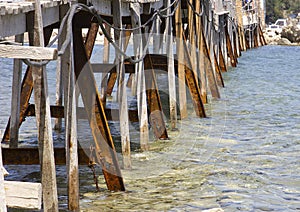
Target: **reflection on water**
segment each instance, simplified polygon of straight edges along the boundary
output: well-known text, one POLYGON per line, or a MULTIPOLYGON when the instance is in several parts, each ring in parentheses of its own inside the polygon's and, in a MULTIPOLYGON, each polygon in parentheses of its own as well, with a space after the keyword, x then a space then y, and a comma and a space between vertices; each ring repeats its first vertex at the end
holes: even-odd
MULTIPOLYGON (((299 99, 300 93, 299 83, 300 79, 300 47, 268 46, 245 52, 239 60, 238 67, 224 74, 225 88, 221 90, 221 100, 212 100, 206 107, 209 118, 205 119, 198 119, 190 109, 189 119, 181 120, 178 124, 179 131, 169 131, 171 141, 156 141, 151 143, 151 150, 147 152, 135 152, 132 156, 133 170, 122 170, 127 192, 109 192, 105 190, 105 184, 101 176, 100 181, 101 192, 96 193, 90 170, 85 166, 81 166, 81 210, 86 211, 197 211, 212 208, 221 208, 228 211, 300 211, 300 103, 299 99)), ((61 207, 66 204, 65 173, 64 167, 58 167, 58 178, 61 207)), ((4 129, 9 111, 3 111, 0 118, 1 128, 4 129)), ((33 140, 30 131, 25 131, 23 137, 33 140)), ((15 173, 19 176, 28 174, 21 168, 15 173)), ((2 95, 0 103, 3 109, 4 99, 10 98, 2 95)), ((5 75, 1 74, 1 80, 8 80, 11 75, 4 79, 5 75)), ((30 175, 25 180, 36 179, 30 175)), ((133 137, 139 138, 133 133, 133 137)), ((8 103, 5 107, 10 108, 8 103)))

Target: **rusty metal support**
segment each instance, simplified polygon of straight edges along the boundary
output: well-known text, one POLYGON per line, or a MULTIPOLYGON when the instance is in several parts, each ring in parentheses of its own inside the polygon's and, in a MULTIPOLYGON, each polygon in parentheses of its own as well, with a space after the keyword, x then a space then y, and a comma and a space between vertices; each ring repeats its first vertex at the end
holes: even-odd
POLYGON ((156 77, 154 72, 153 65, 151 58, 148 54, 144 59, 144 60, 145 81, 146 85, 147 103, 149 108, 149 118, 153 131, 154 134, 157 139, 168 139, 168 136, 165 124, 163 117, 163 112, 159 93, 158 91, 158 87, 156 81, 156 77))
POLYGON ((197 116, 200 117, 206 117, 204 106, 201 98, 201 94, 199 86, 198 86, 196 78, 194 73, 193 70, 191 70, 192 65, 189 54, 188 49, 186 42, 184 42, 184 48, 186 64, 185 67, 185 76, 186 82, 188 86, 193 102, 194 108, 197 116))
POLYGON ((266 45, 267 44, 262 31, 260 23, 258 27, 259 34, 260 36, 259 35, 261 45, 266 45))
POLYGON ((220 94, 216 83, 216 79, 212 65, 211 58, 210 60, 210 55, 209 51, 205 37, 203 29, 201 30, 202 34, 202 39, 203 52, 202 52, 204 55, 204 62, 206 74, 208 81, 208 83, 212 96, 216 98, 220 98, 220 94))
MULTIPOLYGON (((91 50, 85 48, 81 32, 81 29, 76 27, 76 22, 73 22, 73 38, 74 44, 73 49, 75 68, 75 72, 77 83, 79 87, 82 97, 83 102, 88 116, 89 121, 95 144, 97 162, 102 166, 102 171, 104 175, 108 189, 112 191, 124 191, 125 187, 118 162, 114 145, 108 125, 103 106, 99 95, 91 66, 89 60, 87 53, 91 50)), ((92 45, 85 44, 87 48, 92 48, 92 45)))
POLYGON ((226 41, 227 51, 229 55, 231 64, 232 67, 236 67, 237 66, 237 62, 233 52, 233 50, 230 38, 228 31, 228 29, 229 28, 225 27, 225 31, 226 41))
POLYGON ((224 83, 221 71, 220 72, 220 67, 218 62, 215 50, 214 49, 213 55, 214 53, 214 63, 216 72, 216 76, 217 82, 219 86, 224 87, 224 83))
POLYGON ((106 95, 111 96, 112 92, 116 82, 117 78, 117 74, 115 71, 114 73, 110 73, 109 78, 108 76, 107 87, 106 95))

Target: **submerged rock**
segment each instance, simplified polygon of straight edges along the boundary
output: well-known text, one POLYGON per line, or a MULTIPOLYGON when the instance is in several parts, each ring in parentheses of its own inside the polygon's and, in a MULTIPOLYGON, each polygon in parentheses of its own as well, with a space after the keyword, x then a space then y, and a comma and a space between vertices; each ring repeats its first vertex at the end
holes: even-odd
POLYGON ((277 41, 277 45, 291 45, 292 44, 291 41, 286 38, 282 38, 277 41))

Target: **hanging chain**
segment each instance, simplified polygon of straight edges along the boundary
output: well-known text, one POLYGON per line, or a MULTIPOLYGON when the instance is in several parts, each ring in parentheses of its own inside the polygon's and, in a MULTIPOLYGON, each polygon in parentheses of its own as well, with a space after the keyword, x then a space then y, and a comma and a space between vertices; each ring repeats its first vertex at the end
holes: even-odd
POLYGON ((96 189, 99 193, 100 190, 98 184, 98 179, 96 173, 95 167, 97 164, 94 159, 94 155, 93 153, 95 152, 95 148, 92 144, 90 147, 90 153, 88 166, 91 170, 93 174, 94 184, 95 182, 96 189))

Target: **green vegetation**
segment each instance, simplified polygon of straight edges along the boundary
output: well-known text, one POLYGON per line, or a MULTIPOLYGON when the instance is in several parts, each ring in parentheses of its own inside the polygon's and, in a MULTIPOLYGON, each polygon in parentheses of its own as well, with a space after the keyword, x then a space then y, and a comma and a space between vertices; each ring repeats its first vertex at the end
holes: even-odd
POLYGON ((273 23, 279 18, 287 18, 289 15, 294 14, 298 14, 300 11, 300 0, 266 0, 266 23, 273 22, 273 23))

